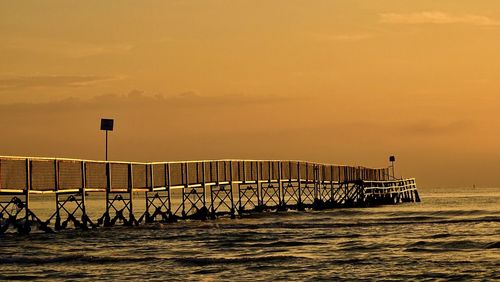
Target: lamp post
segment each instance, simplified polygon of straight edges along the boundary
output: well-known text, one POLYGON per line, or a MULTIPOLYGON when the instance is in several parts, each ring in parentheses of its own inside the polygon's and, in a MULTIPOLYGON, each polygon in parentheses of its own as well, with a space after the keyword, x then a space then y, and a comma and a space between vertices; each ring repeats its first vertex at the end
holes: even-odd
POLYGON ((392 170, 392 178, 395 179, 395 166, 394 164, 396 160, 395 156, 390 156, 389 159, 390 163, 391 161, 391 166, 390 166, 392 170))
POLYGON ((101 119, 101 125, 100 129, 106 132, 105 155, 105 160, 108 161, 108 131, 113 131, 114 121, 113 119, 101 119))

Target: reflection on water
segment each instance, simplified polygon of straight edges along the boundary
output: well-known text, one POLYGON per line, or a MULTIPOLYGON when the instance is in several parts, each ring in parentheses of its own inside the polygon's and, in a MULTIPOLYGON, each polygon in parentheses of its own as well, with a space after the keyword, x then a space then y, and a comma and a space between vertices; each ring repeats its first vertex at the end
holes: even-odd
MULTIPOLYGON (((169 224, 155 224, 133 228, 117 227, 84 232, 71 230, 56 234, 33 234, 25 237, 8 235, 0 238, 0 279, 95 279, 118 280, 130 279, 185 280, 297 280, 374 279, 470 279, 477 278, 492 280, 500 278, 500 189, 477 189, 473 191, 421 192, 423 203, 360 209, 344 209, 320 211, 257 214, 234 220, 226 218, 213 221, 194 221, 169 224)), ((40 198, 35 205, 38 213, 50 213, 52 203, 40 198)), ((91 210, 100 216, 98 209, 105 204, 96 197, 91 197, 90 205, 96 205, 91 210)))

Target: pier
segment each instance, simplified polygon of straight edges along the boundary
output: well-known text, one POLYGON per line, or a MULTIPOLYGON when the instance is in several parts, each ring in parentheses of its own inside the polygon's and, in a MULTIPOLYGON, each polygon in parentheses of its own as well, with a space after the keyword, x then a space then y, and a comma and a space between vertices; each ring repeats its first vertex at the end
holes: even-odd
POLYGON ((255 212, 359 207, 420 201, 415 179, 395 179, 390 173, 390 168, 372 168, 336 165, 301 161, 273 160, 227 160, 141 163, 133 162, 97 161, 70 159, 0 157, 0 234, 12 231, 22 234, 29 234, 34 228, 46 232, 59 231, 70 227, 84 229, 113 226, 117 224, 131 226, 156 222, 170 222, 183 219, 215 219, 222 216, 235 217, 255 212), (42 219, 30 208, 30 197, 37 194, 54 198, 54 211, 50 217, 42 219), (86 203, 86 197, 94 192, 103 195, 104 214, 97 218, 90 218, 86 203), (138 214, 134 207, 138 200, 144 201, 145 211, 138 214), (133 197, 138 193, 144 194, 143 198, 133 197))

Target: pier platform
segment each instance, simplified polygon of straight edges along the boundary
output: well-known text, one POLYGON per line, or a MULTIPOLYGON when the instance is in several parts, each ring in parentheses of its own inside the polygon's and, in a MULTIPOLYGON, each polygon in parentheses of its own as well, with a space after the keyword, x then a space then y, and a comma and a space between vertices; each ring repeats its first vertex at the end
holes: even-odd
POLYGON ((178 220, 204 220, 227 216, 233 218, 255 212, 360 207, 420 201, 415 179, 394 179, 389 172, 389 168, 372 168, 326 164, 302 161, 274 160, 219 160, 145 163, 43 158, 0 157, 0 234, 8 232, 29 233, 34 229, 45 232, 53 232, 69 228, 87 229, 120 225, 132 226, 157 222, 170 222, 178 220), (30 207, 30 196, 37 194, 54 198, 53 213, 47 218, 40 218, 30 207), (95 193, 103 195, 104 212, 101 217, 91 218, 86 203, 86 197, 95 193), (138 200, 144 201, 145 210, 138 213, 135 207, 138 200), (140 199, 133 198, 138 192, 145 196, 140 199))

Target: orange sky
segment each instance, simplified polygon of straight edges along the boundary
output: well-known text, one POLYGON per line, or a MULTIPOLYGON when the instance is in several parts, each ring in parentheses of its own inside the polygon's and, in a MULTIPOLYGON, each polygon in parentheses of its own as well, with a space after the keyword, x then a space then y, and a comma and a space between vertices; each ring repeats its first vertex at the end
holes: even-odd
POLYGON ((389 154, 398 155, 398 171, 405 176, 415 176, 423 186, 500 186, 500 114, 500 62, 497 58, 500 47, 500 2, 495 0, 462 1, 348 0, 184 1, 0 1, 0 128, 0 155, 54 156, 99 159, 103 157, 103 135, 98 129, 100 117, 116 118, 116 128, 111 137, 111 158, 123 160, 174 160, 224 158, 295 159, 383 167, 389 154))

